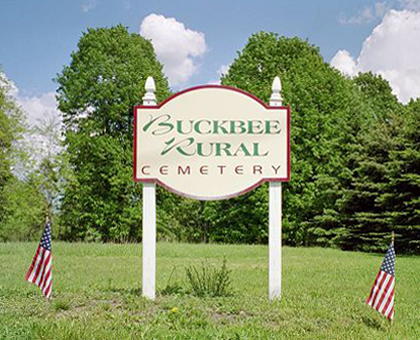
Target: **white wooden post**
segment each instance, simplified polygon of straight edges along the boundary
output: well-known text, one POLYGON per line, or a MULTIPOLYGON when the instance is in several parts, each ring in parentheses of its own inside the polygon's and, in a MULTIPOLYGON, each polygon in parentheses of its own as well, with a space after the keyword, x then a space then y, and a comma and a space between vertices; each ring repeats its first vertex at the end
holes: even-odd
MULTIPOLYGON (((150 299, 155 299, 156 273, 156 183, 143 183, 143 203, 142 248, 142 295, 150 299)), ((152 106, 156 105, 155 88, 155 83, 153 77, 148 77, 145 85, 146 93, 143 98, 143 106, 152 106)))
MULTIPOLYGON (((281 295, 282 263, 282 239, 282 182, 270 182, 269 187, 269 300, 280 299, 281 295)), ((280 77, 275 77, 272 86, 272 94, 270 98, 270 106, 282 106, 282 98, 280 94, 281 88, 280 77)))

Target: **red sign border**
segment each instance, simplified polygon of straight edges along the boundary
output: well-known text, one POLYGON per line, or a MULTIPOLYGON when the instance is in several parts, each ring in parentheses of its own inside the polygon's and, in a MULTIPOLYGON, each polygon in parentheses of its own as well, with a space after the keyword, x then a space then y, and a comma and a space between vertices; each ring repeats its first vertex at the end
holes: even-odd
POLYGON ((234 87, 222 85, 200 85, 183 90, 169 97, 159 104, 158 105, 150 106, 140 105, 134 106, 134 140, 133 151, 134 155, 133 178, 134 182, 151 183, 156 183, 158 184, 167 190, 172 192, 180 196, 200 200, 210 200, 208 201, 227 199, 239 196, 251 191, 259 186, 264 182, 286 182, 290 181, 291 174, 290 153, 290 130, 291 126, 290 122, 291 118, 290 110, 290 106, 270 106, 261 101, 259 98, 245 91, 234 87), (208 88, 216 88, 230 90, 243 94, 251 98, 268 110, 286 110, 287 114, 287 162, 288 166, 287 173, 287 177, 283 178, 263 178, 256 183, 237 193, 218 197, 208 198, 199 197, 190 195, 180 192, 165 184, 157 178, 143 179, 136 178, 137 170, 137 109, 158 109, 162 107, 167 103, 177 97, 188 92, 208 88))

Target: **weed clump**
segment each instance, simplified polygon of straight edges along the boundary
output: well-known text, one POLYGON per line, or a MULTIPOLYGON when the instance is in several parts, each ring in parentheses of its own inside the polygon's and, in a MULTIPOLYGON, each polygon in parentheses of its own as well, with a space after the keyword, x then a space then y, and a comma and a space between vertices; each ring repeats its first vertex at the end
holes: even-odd
POLYGON ((200 266, 195 266, 193 265, 186 267, 186 275, 187 281, 191 289, 192 294, 198 297, 206 297, 204 296, 217 297, 228 296, 232 294, 230 272, 226 265, 226 258, 224 258, 220 268, 210 265, 206 262, 202 262, 200 266))

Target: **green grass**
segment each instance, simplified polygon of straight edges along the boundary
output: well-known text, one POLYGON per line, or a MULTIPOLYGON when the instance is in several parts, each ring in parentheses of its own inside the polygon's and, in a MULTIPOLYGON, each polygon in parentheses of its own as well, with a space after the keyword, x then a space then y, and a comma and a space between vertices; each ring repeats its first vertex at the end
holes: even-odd
POLYGON ((155 301, 149 301, 141 297, 141 245, 134 245, 53 243, 53 262, 54 287, 52 302, 47 306, 38 288, 24 281, 24 275, 36 250, 37 243, 0 243, 0 338, 9 339, 142 339, 164 338, 173 339, 284 339, 420 339, 420 257, 397 257, 396 313, 393 325, 364 303, 380 265, 383 255, 343 252, 331 249, 309 248, 283 248, 283 292, 281 301, 269 302, 267 298, 268 272, 267 247, 246 245, 200 245, 158 243, 157 284, 159 290, 166 288, 171 271, 175 268, 170 284, 178 283, 185 288, 185 266, 200 263, 204 260, 217 265, 226 257, 234 289, 234 296, 214 298, 198 298, 189 294, 159 295, 155 301))

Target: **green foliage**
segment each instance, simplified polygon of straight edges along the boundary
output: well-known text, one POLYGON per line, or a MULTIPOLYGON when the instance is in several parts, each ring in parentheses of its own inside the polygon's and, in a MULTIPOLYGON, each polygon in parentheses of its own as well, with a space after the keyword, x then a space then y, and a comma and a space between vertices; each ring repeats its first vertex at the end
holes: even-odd
POLYGON ((62 202, 63 237, 67 239, 126 241, 140 238, 141 208, 141 187, 132 181, 133 135, 133 106, 141 103, 144 92, 144 86, 147 76, 153 76, 156 83, 158 100, 163 100, 168 94, 168 84, 162 73, 162 65, 157 61, 151 43, 137 34, 129 34, 122 25, 110 28, 89 29, 79 41, 77 51, 73 53, 70 65, 65 67, 57 79, 59 85, 58 94, 59 109, 64 113, 65 135, 65 144, 70 166, 72 171, 66 179, 62 202))
MULTIPOLYGON (((420 248, 419 154, 420 107, 419 100, 402 105, 392 93, 389 83, 382 78, 371 73, 359 74, 354 80, 345 77, 323 60, 318 48, 301 39, 280 37, 272 33, 261 32, 252 36, 232 64, 221 83, 243 89, 268 102, 274 77, 281 76, 284 104, 291 107, 292 116, 291 147, 292 181, 283 185, 283 238, 286 244, 334 246, 352 250, 383 251, 388 246, 391 229, 397 233, 397 251, 418 252, 420 248)), ((65 151, 59 156, 49 154, 23 176, 14 176, 11 170, 17 156, 16 142, 22 131, 21 112, 7 94, 9 86, 2 75, 0 94, 0 240, 26 240, 36 238, 44 225, 43 208, 48 204, 57 213, 55 235, 70 240, 125 242, 141 239, 141 186, 132 181, 133 127, 133 106, 142 102, 145 80, 150 75, 154 77, 157 87, 157 98, 160 102, 169 95, 168 85, 150 42, 120 25, 112 28, 90 29, 82 36, 68 66, 57 76, 59 109, 63 112, 64 123, 65 151)), ((265 184, 245 195, 230 200, 202 202, 178 197, 159 187, 157 191, 158 217, 158 239, 192 242, 251 243, 266 243, 268 239, 268 186, 265 184)), ((46 127, 41 135, 57 138, 56 131, 46 127)))
POLYGON ((0 69, 0 241, 32 240, 34 237, 39 238, 39 232, 45 225, 45 199, 40 190, 40 184, 39 180, 35 174, 24 174, 20 166, 26 156, 26 153, 21 143, 23 134, 25 130, 23 113, 9 93, 11 86, 0 69), (15 167, 15 173, 11 170, 15 167))
POLYGON ((212 242, 235 243, 267 243, 268 239, 268 185, 264 184, 252 192, 234 199, 210 202, 206 202, 206 217, 211 223, 210 233, 209 237, 212 242))
POLYGON ((11 86, 0 67, 0 226, 6 217, 5 206, 7 201, 6 197, 5 188, 8 184, 8 181, 13 179, 12 169, 13 163, 13 145, 21 136, 23 129, 21 123, 22 117, 22 113, 10 95, 11 86))
POLYGON ((54 215, 58 207, 57 201, 60 191, 61 173, 66 168, 61 156, 51 149, 59 149, 59 125, 57 121, 40 121, 38 126, 25 129, 23 112, 15 107, 15 113, 12 117, 15 132, 11 133, 12 143, 8 162, 13 166, 13 171, 2 191, 3 195, 3 201, 0 207, 4 213, 3 218, 0 222, 0 241, 21 241, 38 239, 45 227, 45 218, 47 206, 52 210, 53 227, 52 231, 55 238, 59 233, 58 219, 54 215), (46 145, 39 143, 40 140, 47 141, 46 145))
POLYGON ((403 119, 398 119, 397 123, 399 127, 397 139, 398 143, 390 152, 390 161, 386 164, 387 174, 387 183, 385 192, 378 198, 378 202, 384 211, 383 219, 389 226, 388 230, 395 230, 396 236, 396 250, 403 252, 410 252, 418 255, 420 251, 420 141, 420 99, 415 101, 411 101, 408 106, 403 119))
POLYGON ((227 269, 226 262, 226 258, 224 258, 221 266, 218 268, 203 261, 200 266, 192 265, 186 268, 186 278, 194 295, 198 297, 206 297, 204 296, 216 297, 229 296, 231 293, 231 280, 230 275, 231 271, 227 269))
POLYGON ((364 101, 374 113, 375 120, 380 122, 388 120, 391 115, 399 113, 403 109, 403 105, 399 103, 396 97, 392 92, 390 84, 379 75, 375 75, 370 72, 365 73, 361 73, 356 77, 353 80, 357 87, 358 87, 364 101))
POLYGON ((46 198, 41 192, 39 178, 35 175, 31 175, 26 179, 19 179, 15 177, 9 181, 5 188, 4 193, 7 200, 4 205, 6 213, 6 217, 0 227, 0 241, 26 241, 40 238, 42 231, 45 227, 45 212, 47 204, 46 198))
MULTIPOLYGON (((292 182, 284 184, 284 210, 283 215, 285 240, 287 244, 298 245, 318 243, 327 245, 340 227, 336 202, 350 174, 348 167, 348 156, 358 131, 366 118, 366 113, 361 108, 361 99, 357 89, 350 80, 345 78, 323 61, 318 49, 308 43, 297 38, 279 38, 276 34, 262 32, 252 36, 231 66, 227 74, 222 79, 222 84, 235 86, 245 90, 268 102, 274 77, 279 75, 282 80, 282 93, 285 105, 291 106, 292 120, 291 145, 292 182)), ((227 203, 221 201, 219 210, 226 216, 232 215, 231 211, 239 209, 253 213, 256 206, 258 213, 250 227, 259 229, 259 241, 266 241, 266 220, 268 213, 267 190, 263 187, 249 194, 246 199, 237 199, 227 203)), ((244 218, 239 224, 250 226, 244 218)), ((257 241, 256 237, 246 241, 257 241)), ((238 228, 233 220, 234 229, 238 228)))
POLYGON ((406 108, 400 104, 392 93, 388 82, 380 77, 368 73, 359 75, 354 81, 358 86, 368 109, 372 111, 375 118, 369 126, 364 126, 354 144, 355 151, 350 157, 352 176, 344 191, 340 203, 341 220, 343 227, 337 241, 340 247, 344 249, 371 251, 385 251, 390 242, 391 230, 395 229, 394 221, 389 218, 394 208, 392 206, 386 207, 383 199, 388 196, 390 180, 395 176, 390 174, 390 165, 392 152, 400 147, 401 141, 398 136, 404 119, 406 108))

